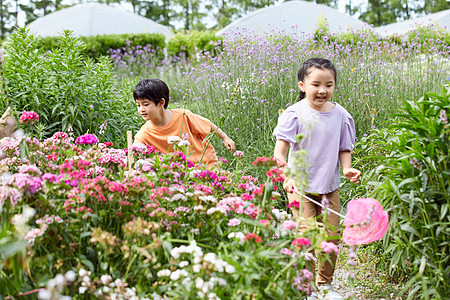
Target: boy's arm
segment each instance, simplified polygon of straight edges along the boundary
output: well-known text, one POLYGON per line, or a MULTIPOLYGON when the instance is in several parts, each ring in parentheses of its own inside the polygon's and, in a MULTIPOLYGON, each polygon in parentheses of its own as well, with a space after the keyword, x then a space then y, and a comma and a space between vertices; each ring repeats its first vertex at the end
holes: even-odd
POLYGON ((216 132, 218 136, 222 139, 223 142, 225 147, 231 152, 235 150, 235 142, 231 139, 219 128, 215 125, 216 124, 211 123, 211 132, 216 132))
POLYGON ((339 158, 343 174, 348 180, 357 184, 359 183, 359 178, 361 173, 360 171, 356 169, 351 167, 351 159, 352 161, 351 152, 349 151, 340 151, 339 154, 339 158))

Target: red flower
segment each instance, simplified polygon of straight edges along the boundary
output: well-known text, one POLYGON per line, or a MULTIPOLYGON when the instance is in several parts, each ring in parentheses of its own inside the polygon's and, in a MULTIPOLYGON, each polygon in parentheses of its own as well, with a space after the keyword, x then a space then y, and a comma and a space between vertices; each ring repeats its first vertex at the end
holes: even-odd
POLYGON ((294 207, 295 207, 299 208, 300 206, 300 202, 296 200, 292 201, 291 203, 289 203, 287 207, 289 208, 294 207))
POLYGON ((248 233, 246 237, 245 236, 244 241, 251 240, 249 239, 253 239, 256 241, 254 242, 260 243, 262 242, 262 238, 259 236, 253 233, 248 233))
POLYGON ((298 246, 298 249, 307 248, 311 246, 311 243, 309 239, 307 238, 296 238, 291 242, 291 246, 298 246))

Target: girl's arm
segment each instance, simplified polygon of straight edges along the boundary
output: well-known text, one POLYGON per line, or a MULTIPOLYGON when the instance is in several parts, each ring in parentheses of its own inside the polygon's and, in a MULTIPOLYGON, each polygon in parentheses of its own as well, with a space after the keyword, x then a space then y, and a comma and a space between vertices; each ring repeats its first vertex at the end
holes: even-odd
POLYGON ((295 191, 298 191, 295 180, 291 178, 289 178, 285 175, 287 171, 286 159, 287 153, 289 149, 290 143, 286 141, 282 140, 277 140, 275 146, 274 153, 274 157, 280 161, 284 166, 283 168, 283 172, 285 179, 283 185, 283 187, 287 192, 292 193, 295 191))
POLYGON ((219 128, 215 125, 216 124, 211 123, 211 133, 216 132, 217 134, 222 140, 226 148, 231 152, 235 150, 235 142, 231 139, 219 128))
POLYGON ((340 151, 339 154, 339 158, 344 177, 357 185, 359 182, 359 178, 361 173, 360 171, 356 169, 351 167, 351 159, 352 161, 351 152, 349 151, 340 151))

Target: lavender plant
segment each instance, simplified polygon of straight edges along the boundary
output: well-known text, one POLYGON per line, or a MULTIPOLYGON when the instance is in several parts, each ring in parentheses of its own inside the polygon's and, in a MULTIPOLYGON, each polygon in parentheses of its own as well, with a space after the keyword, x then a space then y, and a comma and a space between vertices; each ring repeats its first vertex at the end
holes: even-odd
MULTIPOLYGON (((272 131, 276 124, 279 111, 297 101, 298 95, 296 74, 300 65, 305 59, 315 56, 330 58, 338 68, 338 83, 332 101, 337 101, 347 109, 355 119, 358 138, 380 126, 401 103, 403 99, 419 98, 427 91, 435 91, 436 83, 443 82, 448 75, 449 66, 448 59, 449 47, 443 37, 424 40, 421 36, 407 35, 398 37, 396 41, 378 36, 371 29, 359 31, 352 31, 342 36, 323 33, 320 42, 309 37, 296 38, 288 32, 274 32, 262 37, 253 37, 246 35, 237 40, 235 36, 229 36, 218 42, 214 56, 207 52, 200 53, 198 59, 190 62, 172 65, 163 72, 159 69, 149 72, 146 76, 162 77, 171 87, 172 102, 180 106, 184 106, 217 122, 222 116, 226 117, 223 127, 236 142, 237 147, 249 154, 246 158, 248 165, 254 157, 271 155, 274 143, 272 131), (237 98, 231 99, 237 81, 241 82, 237 98), (230 108, 227 103, 230 99, 233 103, 230 108)), ((424 29, 431 34, 439 29, 431 25, 424 29)), ((217 148, 221 156, 228 157, 224 152, 217 148)))

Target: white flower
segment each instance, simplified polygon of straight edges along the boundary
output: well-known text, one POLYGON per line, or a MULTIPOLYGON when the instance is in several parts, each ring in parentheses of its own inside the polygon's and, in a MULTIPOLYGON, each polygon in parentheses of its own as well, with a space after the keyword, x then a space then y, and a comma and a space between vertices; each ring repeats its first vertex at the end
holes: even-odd
POLYGON ((226 280, 222 278, 218 278, 217 281, 220 286, 225 286, 227 285, 227 281, 226 280))
POLYGON ((201 260, 201 258, 199 257, 194 257, 194 261, 193 259, 194 264, 200 264, 201 260))
POLYGON ((201 265, 199 264, 194 264, 192 268, 194 273, 199 273, 201 269, 201 265))
POLYGON ((61 274, 57 274, 54 279, 55 285, 55 286, 60 287, 58 286, 63 286, 65 283, 65 277, 61 274))
POLYGON ((80 277, 84 277, 84 276, 88 275, 88 271, 84 270, 86 269, 81 268, 79 271, 79 275, 80 277))
POLYGON ((214 253, 207 253, 204 257, 203 259, 208 262, 209 262, 213 263, 216 259, 216 254, 214 253))
POLYGON ((220 298, 214 293, 209 293, 208 295, 208 299, 211 300, 220 300, 220 298))
POLYGON ((157 277, 165 277, 170 276, 171 272, 171 271, 167 269, 164 269, 157 272, 157 277))
POLYGON ((202 210, 205 208, 201 205, 197 206, 194 206, 194 211, 201 210, 202 210))
POLYGON ((236 238, 242 239, 241 240, 245 238, 245 235, 241 232, 237 232, 236 234, 236 238))
POLYGON ((49 290, 45 289, 43 289, 39 291, 38 295, 38 299, 48 300, 52 299, 52 294, 49 290))
POLYGON ((195 285, 197 289, 202 289, 204 285, 204 280, 202 278, 198 277, 197 279, 196 277, 195 284, 195 285))
POLYGON ((120 279, 116 279, 115 282, 116 286, 119 287, 123 286, 124 284, 122 280, 120 279))
POLYGON ((190 264, 188 263, 190 262, 184 261, 183 261, 179 263, 179 267, 182 268, 190 264))
POLYGON ((217 203, 217 199, 214 197, 210 195, 206 196, 205 195, 201 196, 198 198, 204 202, 206 202, 217 203))
POLYGON ((65 277, 67 281, 72 282, 76 279, 76 273, 74 271, 70 270, 65 273, 65 277))
POLYGON ((111 291, 111 288, 107 287, 109 286, 104 286, 103 289, 103 293, 107 294, 108 293, 111 291))
POLYGON ((225 265, 225 272, 229 274, 234 273, 236 271, 235 267, 231 265, 227 265, 226 267, 225 265))
POLYGON ((180 270, 177 270, 171 273, 173 274, 170 275, 170 279, 174 281, 178 280, 181 276, 180 270))
POLYGON ((172 202, 181 200, 182 201, 186 201, 187 199, 188 198, 184 195, 182 194, 175 194, 175 195, 171 197, 169 201, 172 202))
POLYGON ((105 285, 111 282, 112 281, 112 277, 109 275, 103 275, 100 277, 100 281, 105 285))
POLYGON ((85 277, 84 275, 82 281, 86 283, 87 284, 91 283, 90 282, 90 277, 86 275, 85 277))
POLYGON ((183 140, 179 142, 178 141, 178 146, 181 146, 179 147, 184 146, 189 146, 190 144, 191 143, 187 140, 183 140))
POLYGON ((23 211, 23 213, 22 214, 26 221, 24 222, 26 222, 34 216, 36 212, 34 208, 28 207, 26 207, 23 211))
POLYGON ((179 137, 177 136, 169 136, 167 140, 167 143, 170 144, 178 143, 183 140, 179 137))
POLYGON ((178 259, 180 255, 180 252, 179 248, 176 247, 172 249, 170 253, 172 257, 175 257, 173 258, 178 259))
POLYGON ((80 295, 81 294, 84 294, 87 289, 88 288, 83 286, 81 287, 80 287, 78 291, 80 295))

